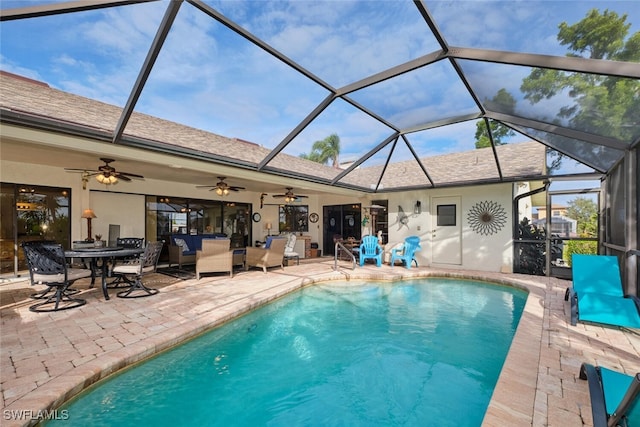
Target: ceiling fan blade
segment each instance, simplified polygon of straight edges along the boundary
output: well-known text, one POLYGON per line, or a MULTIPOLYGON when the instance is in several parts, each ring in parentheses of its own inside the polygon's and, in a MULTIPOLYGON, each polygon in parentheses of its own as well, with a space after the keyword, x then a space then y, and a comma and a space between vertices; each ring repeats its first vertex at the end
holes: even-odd
POLYGON ((144 178, 142 175, 130 173, 128 172, 121 172, 117 171, 116 170, 115 175, 119 177, 124 176, 138 178, 144 178))
POLYGON ((288 196, 285 195, 274 195, 271 197, 278 198, 283 198, 288 196))
POLYGON ((83 179, 94 176, 103 175, 107 177, 112 176, 127 182, 131 181, 131 178, 138 178, 142 179, 145 178, 141 175, 127 172, 122 172, 118 171, 112 166, 109 164, 115 161, 114 159, 106 158, 99 158, 106 164, 98 166, 97 170, 92 169, 66 168, 65 167, 65 171, 83 173, 83 179))
POLYGON ((197 185, 196 188, 208 188, 212 191, 220 192, 221 195, 225 195, 232 191, 236 192, 245 189, 245 187, 236 186, 232 186, 228 185, 225 181, 226 177, 218 177, 219 181, 214 185, 197 185))
POLYGON ((65 168, 64 167, 65 171, 71 172, 88 173, 97 173, 99 172, 91 169, 85 169, 69 168, 65 168))
POLYGON ((83 169, 65 168, 66 171, 74 173, 80 173, 84 174, 85 177, 90 177, 95 176, 101 173, 102 172, 98 171, 85 169, 83 169))

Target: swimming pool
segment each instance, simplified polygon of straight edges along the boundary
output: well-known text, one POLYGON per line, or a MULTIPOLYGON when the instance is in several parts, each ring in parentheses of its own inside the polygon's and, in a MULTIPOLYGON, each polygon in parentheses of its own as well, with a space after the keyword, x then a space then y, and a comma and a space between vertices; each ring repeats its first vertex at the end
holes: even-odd
POLYGON ((64 407, 70 418, 63 425, 155 425, 285 425, 289 426, 334 425, 402 425, 477 426, 481 423, 525 303, 526 291, 479 282, 430 278, 401 282, 332 282, 303 289, 98 384, 64 407))

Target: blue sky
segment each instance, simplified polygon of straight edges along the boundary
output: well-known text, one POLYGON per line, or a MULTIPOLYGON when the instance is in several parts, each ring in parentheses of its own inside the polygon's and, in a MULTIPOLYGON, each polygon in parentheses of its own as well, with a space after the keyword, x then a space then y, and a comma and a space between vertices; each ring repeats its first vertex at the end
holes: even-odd
MULTIPOLYGON (((138 111, 231 137, 236 137, 273 148, 327 96, 328 92, 246 41, 190 5, 184 3, 137 106, 138 111)), ((211 5, 330 85, 337 88, 439 49, 435 40, 411 1, 328 2, 306 1, 276 2, 254 1, 210 1, 211 5)), ((52 87, 123 107, 167 6, 165 1, 82 13, 0 23, 0 67, 4 70, 47 82, 52 87)), ((428 8, 450 45, 561 55, 567 50, 556 41, 559 21, 578 22, 591 8, 608 9, 628 14, 632 32, 640 30, 640 3, 631 1, 468 1, 426 2, 428 8)), ((426 118, 434 120, 477 111, 475 105, 448 63, 443 62, 352 94, 356 101, 372 105, 378 115, 408 127, 426 118)), ((310 150, 311 143, 335 132, 342 138, 342 159, 358 158, 387 137, 392 131, 343 101, 335 103, 284 150, 293 156, 310 150)), ((421 156, 473 149, 475 121, 409 136, 421 156)), ((485 85, 487 95, 505 87, 517 94, 522 77, 531 70, 524 67, 466 64, 485 85)), ((3 0, 2 9, 47 2, 3 0)), ((564 103, 561 96, 540 106, 546 111, 564 103)), ((525 140, 520 134, 513 142, 525 140)))

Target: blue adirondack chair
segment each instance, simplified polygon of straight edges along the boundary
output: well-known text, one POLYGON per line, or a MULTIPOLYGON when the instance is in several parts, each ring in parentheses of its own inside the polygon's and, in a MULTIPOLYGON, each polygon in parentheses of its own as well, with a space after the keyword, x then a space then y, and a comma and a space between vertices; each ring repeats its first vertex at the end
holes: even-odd
POLYGON ((363 266, 366 259, 375 259, 377 267, 381 267, 382 262, 383 250, 379 244, 376 236, 368 235, 363 237, 361 243, 359 251, 359 260, 360 266, 363 266))
POLYGON ((418 264, 414 256, 415 252, 420 251, 421 249, 420 242, 420 238, 417 236, 410 236, 406 238, 402 247, 393 249, 391 253, 391 258, 390 263, 393 268, 396 260, 403 261, 407 269, 411 269, 412 262, 415 262, 417 268, 418 264))

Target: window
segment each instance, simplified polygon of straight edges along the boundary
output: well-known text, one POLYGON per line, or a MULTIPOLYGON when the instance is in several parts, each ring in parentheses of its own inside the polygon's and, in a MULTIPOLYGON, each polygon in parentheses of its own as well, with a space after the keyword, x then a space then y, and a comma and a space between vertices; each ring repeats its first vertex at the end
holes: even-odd
POLYGON ((289 205, 281 205, 279 209, 279 230, 282 232, 308 232, 308 205, 295 206, 289 205))
POLYGON ((155 240, 169 240, 171 234, 187 234, 200 235, 223 234, 230 238, 232 247, 247 247, 250 240, 251 229, 249 220, 251 213, 251 204, 207 200, 176 198, 160 196, 147 196, 147 238, 155 240), (155 229, 155 234, 148 229, 155 229))
POLYGON ((437 226, 456 226, 456 204, 450 205, 437 205, 437 226))

